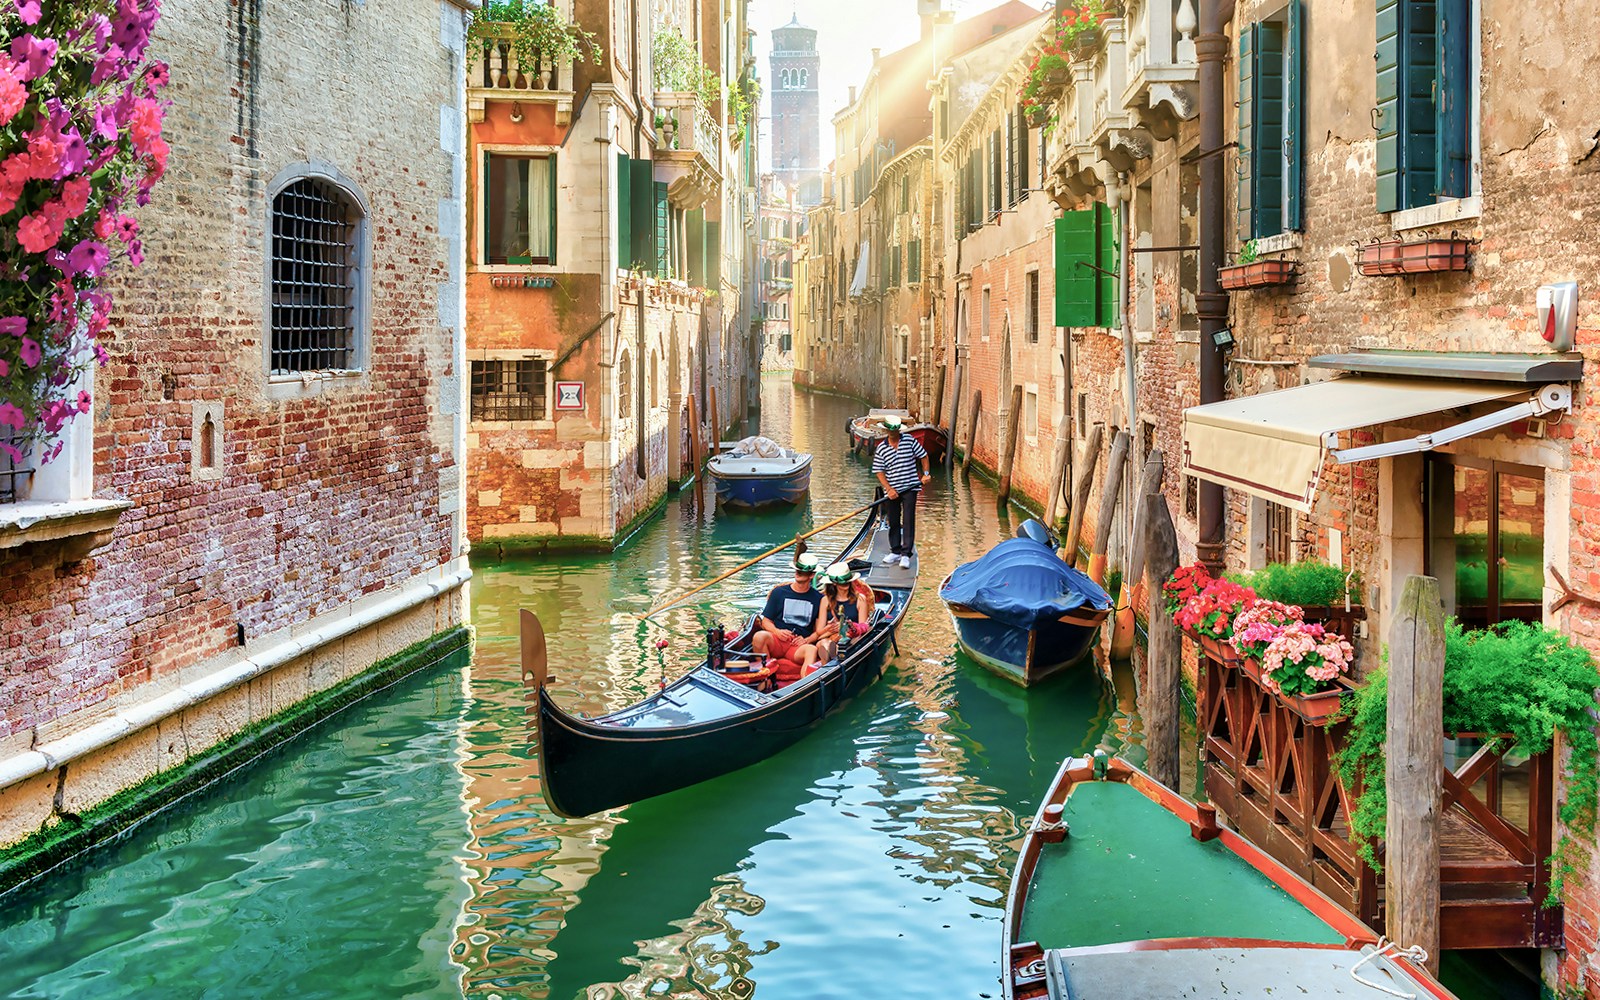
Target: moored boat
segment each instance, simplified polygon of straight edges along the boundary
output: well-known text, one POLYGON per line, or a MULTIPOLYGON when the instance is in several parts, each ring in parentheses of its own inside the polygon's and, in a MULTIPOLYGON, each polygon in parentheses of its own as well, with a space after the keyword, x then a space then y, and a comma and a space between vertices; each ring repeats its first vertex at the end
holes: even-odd
POLYGON ((797 505, 805 500, 808 494, 813 455, 784 448, 765 438, 750 438, 740 442, 730 451, 721 453, 708 460, 706 469, 714 484, 718 503, 729 508, 758 508, 777 505, 797 505))
POLYGON ((1129 998, 1295 997, 1304 1000, 1381 1000, 1395 996, 1452 1000, 1453 995, 1424 970, 1425 955, 1392 948, 1359 920, 1247 840, 1217 824, 1214 808, 1195 805, 1122 760, 1099 756, 1065 760, 1025 836, 1010 889, 1004 923, 1003 990, 1004 1000, 1107 1000, 1129 998))
POLYGON ((769 692, 749 683, 760 670, 740 671, 758 659, 751 651, 754 617, 724 643, 719 658, 727 669, 715 669, 713 656, 642 702, 593 718, 582 718, 563 710, 550 694, 543 650, 543 634, 535 616, 523 611, 524 671, 538 702, 537 746, 544 796, 556 813, 571 817, 585 816, 691 785, 769 758, 804 737, 834 710, 878 679, 910 600, 918 569, 915 556, 909 568, 882 563, 890 545, 876 510, 838 560, 857 566, 875 593, 877 610, 866 633, 850 640, 845 650, 808 676, 769 692))
POLYGON ((957 567, 941 584, 940 595, 951 613, 962 649, 986 667, 1027 687, 1081 662, 1093 649, 1099 628, 1112 610, 1112 599, 1098 584, 1057 556, 1050 534, 1043 524, 1031 519, 1018 528, 1017 537, 1003 541, 979 559, 957 567))
POLYGON ((948 437, 945 430, 929 423, 911 421, 909 411, 896 409, 871 409, 867 415, 854 418, 847 424, 847 433, 852 451, 869 455, 886 435, 883 425, 883 418, 892 415, 899 416, 905 423, 905 432, 919 442, 928 453, 932 464, 941 462, 948 446, 948 437))

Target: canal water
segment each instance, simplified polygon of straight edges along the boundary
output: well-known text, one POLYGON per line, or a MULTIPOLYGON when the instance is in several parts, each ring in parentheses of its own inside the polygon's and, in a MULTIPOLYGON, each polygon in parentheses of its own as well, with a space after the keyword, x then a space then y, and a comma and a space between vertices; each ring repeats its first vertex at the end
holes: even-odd
MULTIPOLYGON (((766 588, 789 577, 787 560, 775 557, 646 626, 634 614, 872 498, 867 463, 847 454, 843 425, 859 406, 843 398, 793 391, 786 377, 764 380, 763 431, 816 455, 810 506, 788 514, 736 516, 701 510, 688 489, 613 556, 565 556, 478 564, 471 595, 477 649, 371 697, 37 885, 0 899, 0 997, 213 997, 856 997, 871 989, 923 997, 997 997, 1001 907, 1021 830, 1061 757, 1137 739, 1129 678, 1114 684, 1088 668, 1026 694, 960 655, 935 588, 947 572, 1013 532, 1018 519, 983 482, 934 477, 919 513, 921 583, 884 678, 791 750, 737 774, 588 820, 558 819, 543 803, 516 652, 516 613, 526 606, 540 615, 548 634, 554 688, 565 705, 591 713, 631 702, 695 661, 707 623, 735 624, 760 606, 766 588)), ((818 536, 813 550, 828 556, 849 540, 857 521, 818 536)))

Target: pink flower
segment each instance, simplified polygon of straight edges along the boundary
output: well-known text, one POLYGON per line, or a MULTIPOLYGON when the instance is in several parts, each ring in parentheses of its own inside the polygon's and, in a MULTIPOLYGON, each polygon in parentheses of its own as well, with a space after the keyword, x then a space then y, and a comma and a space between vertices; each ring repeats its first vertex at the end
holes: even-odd
MULTIPOLYGON (((0 402, 0 426, 10 426, 18 430, 23 429, 26 425, 26 416, 22 410, 9 402, 0 402)), ((20 455, 15 457, 20 460, 20 455)))
POLYGON ((68 255, 68 262, 73 274, 85 274, 93 279, 101 275, 109 261, 109 252, 103 243, 86 240, 77 244, 68 255))
POLYGON ((77 405, 77 409, 79 413, 87 414, 92 407, 92 400, 89 392, 85 391, 80 391, 78 396, 77 405))
POLYGON ((3 359, 0 359, 0 378, 4 378, 9 376, 10 367, 8 362, 3 359))
POLYGON ((129 123, 130 136, 135 150, 142 156, 151 155, 154 143, 160 138, 163 118, 163 112, 159 102, 149 98, 143 98, 135 102, 132 116, 129 123))
POLYGON ((7 455, 13 464, 21 464, 23 461, 23 454, 19 449, 8 443, 4 442, 0 442, 0 451, 7 455))
POLYGON ((77 218, 86 210, 90 195, 91 183, 88 177, 80 177, 69 181, 64 185, 61 198, 65 209, 71 218, 77 218))
POLYGON ((20 337, 26 334, 28 322, 26 317, 20 316, 0 317, 0 334, 5 334, 15 337, 20 337))
POLYGON ((138 222, 130 216, 118 216, 115 221, 114 226, 115 235, 126 244, 137 238, 140 230, 138 222))
POLYGON ((31 26, 36 25, 41 18, 42 13, 40 0, 11 0, 21 21, 25 24, 31 26))
POLYGON ((59 43, 53 38, 40 39, 29 32, 13 39, 10 49, 12 56, 19 62, 23 81, 31 81, 45 74, 54 65, 59 43))
POLYGON ((32 368, 38 366, 42 358, 42 350, 39 343, 27 337, 22 337, 19 352, 20 359, 26 367, 32 368))
POLYGON ((27 90, 19 73, 14 65, 0 65, 0 125, 8 124, 24 106, 28 96, 27 90))
POLYGON ((59 203, 51 202, 39 210, 23 218, 17 225, 17 239, 20 246, 29 253, 42 253, 52 248, 60 241, 66 221, 64 217, 57 218, 48 210, 50 205, 59 203))

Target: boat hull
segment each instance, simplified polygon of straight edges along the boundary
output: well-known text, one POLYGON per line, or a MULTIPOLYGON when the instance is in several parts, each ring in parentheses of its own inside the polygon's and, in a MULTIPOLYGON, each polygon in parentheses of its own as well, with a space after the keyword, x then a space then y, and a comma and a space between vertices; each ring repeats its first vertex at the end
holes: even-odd
POLYGON ((804 467, 779 475, 745 475, 733 476, 713 471, 710 474, 715 487, 717 501, 727 508, 754 509, 775 506, 795 506, 805 501, 809 493, 810 467, 808 462, 804 467))
POLYGON ((1034 685, 1084 661, 1095 646, 1099 631, 1099 622, 1086 624, 1052 621, 1033 629, 1025 629, 989 618, 969 609, 951 608, 960 647, 970 656, 997 674, 1023 686, 1034 685))
MULTIPOLYGON (((847 435, 852 451, 870 457, 879 442, 886 436, 880 425, 870 424, 866 418, 856 418, 847 424, 847 435)), ((928 453, 932 464, 940 464, 948 446, 948 436, 944 430, 931 424, 913 424, 906 429, 906 433, 919 442, 928 453)))

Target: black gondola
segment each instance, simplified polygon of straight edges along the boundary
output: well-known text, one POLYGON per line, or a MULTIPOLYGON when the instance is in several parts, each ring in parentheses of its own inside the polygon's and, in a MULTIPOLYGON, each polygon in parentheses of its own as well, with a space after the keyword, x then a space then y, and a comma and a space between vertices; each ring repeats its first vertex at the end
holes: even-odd
MULTIPOLYGON (((862 576, 877 594, 877 609, 868 632, 851 640, 842 655, 802 679, 770 694, 755 690, 711 668, 709 659, 655 694, 631 706, 593 718, 580 718, 562 710, 548 691, 542 630, 532 613, 523 611, 523 656, 528 682, 537 688, 538 712, 537 740, 544 796, 556 813, 569 817, 585 816, 692 785, 770 757, 804 737, 841 704, 878 679, 912 595, 918 568, 915 556, 909 569, 882 563, 890 548, 876 509, 839 559, 845 561, 856 555, 871 563, 862 576)), ((749 656, 754 617, 724 647, 729 664, 749 656)))

